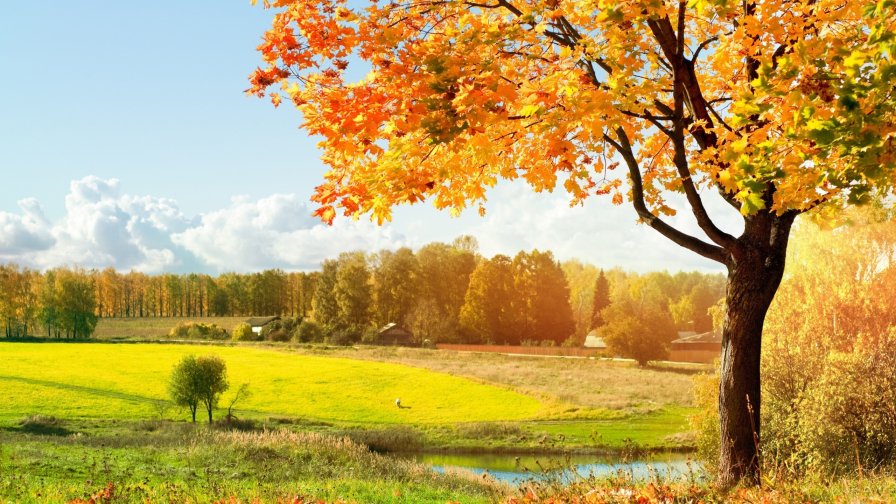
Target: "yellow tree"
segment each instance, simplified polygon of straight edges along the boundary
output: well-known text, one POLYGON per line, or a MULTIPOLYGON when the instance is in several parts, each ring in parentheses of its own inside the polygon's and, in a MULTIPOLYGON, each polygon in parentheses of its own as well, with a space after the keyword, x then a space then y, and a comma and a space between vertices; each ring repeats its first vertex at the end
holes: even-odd
POLYGON ((720 394, 722 483, 757 479, 760 398, 759 363, 763 320, 782 277, 791 225, 797 216, 818 207, 836 209, 891 190, 894 179, 894 27, 896 12, 893 0, 680 0, 385 0, 347 4, 347 0, 264 0, 278 11, 259 48, 265 64, 250 76, 250 93, 270 96, 275 106, 288 99, 301 111, 305 130, 322 138, 323 159, 330 168, 314 196, 320 217, 329 222, 340 212, 352 216, 368 213, 381 222, 390 217, 392 206, 429 199, 438 207, 458 212, 471 204, 483 212, 486 190, 500 179, 523 179, 539 192, 562 186, 575 202, 604 193, 618 203, 630 200, 641 221, 682 247, 726 266, 728 273, 720 394), (744 232, 737 236, 720 229, 703 203, 706 189, 716 191, 743 216, 744 232), (670 225, 664 217, 674 212, 668 194, 680 193, 703 233, 696 237, 670 225), (351 64, 367 72, 356 79, 351 64))

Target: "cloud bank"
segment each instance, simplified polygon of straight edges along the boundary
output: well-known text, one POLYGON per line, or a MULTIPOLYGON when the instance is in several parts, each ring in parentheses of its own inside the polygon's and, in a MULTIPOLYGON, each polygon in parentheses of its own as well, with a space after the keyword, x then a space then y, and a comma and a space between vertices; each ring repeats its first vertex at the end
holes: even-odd
MULTIPOLYGON (((379 227, 366 220, 337 219, 332 227, 323 224, 311 216, 311 205, 294 194, 275 194, 255 200, 237 195, 225 208, 214 209, 197 216, 186 216, 172 199, 124 193, 120 180, 90 176, 70 182, 63 216, 54 221, 47 217, 40 202, 31 197, 18 202, 18 213, 0 212, 0 262, 13 262, 39 269, 65 266, 158 272, 244 272, 275 268, 290 270, 317 270, 321 261, 352 249, 370 251, 408 246, 417 248, 431 241, 450 241, 458 234, 471 234, 478 239, 483 255, 508 254, 535 248, 553 251, 559 260, 576 258, 607 268, 618 266, 636 270, 719 269, 712 263, 674 245, 646 226, 636 224, 637 218, 629 205, 615 206, 600 197, 571 208, 566 194, 535 194, 522 183, 505 183, 492 191, 486 218, 465 216, 458 220, 426 208, 413 208, 397 213, 395 222, 379 227)), ((696 224, 684 213, 670 219, 670 223, 698 235, 696 224)), ((732 213, 722 202, 709 200, 709 211, 723 215, 732 213)), ((727 229, 736 232, 737 219, 729 216, 727 229)))

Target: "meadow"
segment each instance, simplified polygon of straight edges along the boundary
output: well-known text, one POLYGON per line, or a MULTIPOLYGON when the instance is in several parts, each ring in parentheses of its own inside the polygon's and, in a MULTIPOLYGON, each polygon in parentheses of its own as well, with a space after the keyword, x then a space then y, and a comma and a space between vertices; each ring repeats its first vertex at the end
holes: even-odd
POLYGON ((233 498, 245 502, 297 502, 294 498, 355 502, 495 502, 514 490, 467 474, 436 474, 425 465, 376 453, 399 451, 547 453, 613 453, 634 449, 688 449, 693 442, 686 434, 692 369, 641 369, 624 362, 516 357, 399 348, 299 346, 284 344, 179 344, 146 341, 138 343, 0 342, 0 502, 56 502, 95 497, 94 502, 207 502, 233 498), (220 401, 224 407, 240 384, 248 383, 253 395, 235 406, 238 424, 190 424, 188 412, 167 402, 167 381, 174 364, 187 354, 215 354, 226 361, 231 388, 220 401), (406 408, 395 408, 397 396, 406 408))
MULTIPOLYGON (((188 354, 215 354, 226 361, 232 392, 243 382, 249 384, 253 396, 238 404, 238 413, 251 416, 299 417, 304 419, 352 424, 423 424, 533 419, 545 410, 545 404, 537 399, 508 389, 446 374, 397 364, 298 354, 260 348, 154 344, 124 344, 8 343, 0 345, 0 361, 5 362, 0 374, 0 389, 4 398, 0 405, 0 422, 8 423, 28 414, 39 414, 63 418, 126 419, 145 419, 155 416, 158 401, 166 399, 168 378, 175 363, 188 354), (399 396, 406 407, 397 409, 394 402, 399 396)), ((173 412, 173 418, 187 419, 187 411, 173 412)), ((222 402, 227 403, 229 395, 225 393, 222 402)))

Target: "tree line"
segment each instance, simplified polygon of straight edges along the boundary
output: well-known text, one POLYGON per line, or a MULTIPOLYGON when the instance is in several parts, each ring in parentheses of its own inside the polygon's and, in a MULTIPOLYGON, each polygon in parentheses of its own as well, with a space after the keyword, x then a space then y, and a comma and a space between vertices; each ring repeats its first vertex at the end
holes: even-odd
POLYGON ((135 317, 280 316, 314 322, 332 344, 374 340, 378 329, 391 322, 412 332, 417 343, 438 342, 516 344, 581 344, 588 331, 605 323, 599 314, 613 302, 620 304, 628 291, 646 292, 652 301, 636 309, 657 311, 681 330, 709 331, 712 324, 706 312, 722 296, 723 280, 720 275, 657 272, 640 275, 616 269, 604 270, 575 260, 559 263, 550 251, 522 251, 513 256, 482 257, 474 238, 463 236, 450 243, 429 243, 416 251, 406 248, 373 252, 348 252, 322 262, 319 272, 286 272, 276 269, 253 273, 225 273, 216 277, 200 273, 147 275, 143 273, 57 268, 43 273, 13 265, 0 266, 0 317, 7 337, 29 335, 84 337, 91 333, 99 318, 135 317))

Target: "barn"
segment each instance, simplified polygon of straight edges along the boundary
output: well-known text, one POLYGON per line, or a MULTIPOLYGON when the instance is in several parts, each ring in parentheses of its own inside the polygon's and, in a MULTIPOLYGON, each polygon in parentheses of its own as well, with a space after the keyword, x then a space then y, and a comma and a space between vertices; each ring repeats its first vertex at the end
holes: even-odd
POLYGON ((721 356, 721 345, 722 341, 721 332, 717 331, 711 331, 698 334, 697 333, 679 334, 680 337, 672 342, 669 360, 679 362, 711 363, 721 356))
POLYGON ((382 327, 377 334, 377 339, 375 343, 380 345, 403 346, 415 346, 413 339, 413 334, 408 330, 395 323, 389 323, 382 327))

